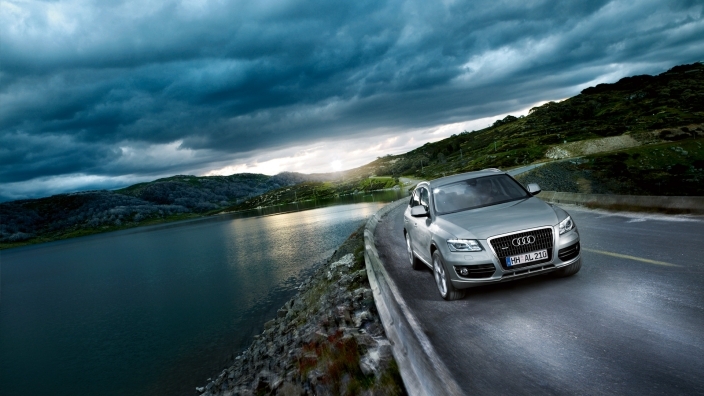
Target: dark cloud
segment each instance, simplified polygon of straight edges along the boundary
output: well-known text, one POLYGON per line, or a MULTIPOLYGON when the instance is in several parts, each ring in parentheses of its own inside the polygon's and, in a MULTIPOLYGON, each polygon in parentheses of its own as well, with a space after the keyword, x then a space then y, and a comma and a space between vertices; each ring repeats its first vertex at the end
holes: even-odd
POLYGON ((212 164, 243 158, 252 151, 274 149, 320 140, 374 135, 379 129, 419 128, 515 111, 539 101, 573 95, 590 82, 642 73, 658 73, 674 65, 704 59, 704 25, 701 1, 599 1, 579 2, 549 1, 295 1, 228 2, 206 1, 75 1, 0 3, 0 183, 29 182, 52 176, 86 175, 141 178, 152 175, 202 171, 212 164))

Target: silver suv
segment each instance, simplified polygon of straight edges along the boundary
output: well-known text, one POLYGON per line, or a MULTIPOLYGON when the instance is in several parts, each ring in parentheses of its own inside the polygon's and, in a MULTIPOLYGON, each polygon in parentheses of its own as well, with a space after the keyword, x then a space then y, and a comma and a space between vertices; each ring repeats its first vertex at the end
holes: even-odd
POLYGON ((495 168, 455 175, 417 184, 404 215, 404 234, 410 263, 414 269, 422 269, 424 264, 432 269, 438 290, 445 300, 462 299, 465 288, 517 279, 551 272, 558 276, 571 276, 581 269, 580 238, 576 225, 567 212, 558 207, 550 205, 535 197, 541 190, 537 184, 529 184, 527 189, 506 173, 495 168))

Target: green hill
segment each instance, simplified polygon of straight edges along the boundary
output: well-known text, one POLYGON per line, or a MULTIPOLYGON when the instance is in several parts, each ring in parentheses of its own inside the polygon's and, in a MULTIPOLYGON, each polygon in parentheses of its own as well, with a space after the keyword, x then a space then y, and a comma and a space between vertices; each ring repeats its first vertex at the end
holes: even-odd
POLYGON ((704 64, 696 64, 677 66, 657 76, 644 75, 624 78, 613 84, 601 84, 584 90, 578 95, 560 102, 550 102, 532 109, 526 117, 509 116, 482 130, 462 133, 434 143, 430 143, 402 155, 384 157, 352 172, 357 174, 364 170, 381 175, 413 175, 425 178, 433 178, 448 174, 483 169, 489 167, 509 168, 550 159, 546 156, 550 149, 571 142, 627 135, 642 143, 702 137, 704 133, 701 125, 704 121, 704 64))

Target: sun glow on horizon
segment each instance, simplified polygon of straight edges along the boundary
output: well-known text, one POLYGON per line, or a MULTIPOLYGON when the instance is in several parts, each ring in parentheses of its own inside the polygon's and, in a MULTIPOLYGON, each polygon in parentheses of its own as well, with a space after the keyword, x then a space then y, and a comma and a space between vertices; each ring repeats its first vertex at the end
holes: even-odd
POLYGON ((241 162, 204 172, 203 176, 223 176, 238 173, 257 173, 273 175, 283 172, 296 172, 308 174, 321 173, 329 173, 349 170, 370 163, 380 156, 404 154, 425 144, 439 141, 464 131, 480 130, 509 115, 526 116, 531 108, 545 104, 550 101, 540 101, 519 111, 455 123, 443 124, 432 127, 401 131, 397 130, 382 131, 374 137, 363 137, 339 141, 322 141, 309 145, 282 149, 271 152, 254 153, 241 162))

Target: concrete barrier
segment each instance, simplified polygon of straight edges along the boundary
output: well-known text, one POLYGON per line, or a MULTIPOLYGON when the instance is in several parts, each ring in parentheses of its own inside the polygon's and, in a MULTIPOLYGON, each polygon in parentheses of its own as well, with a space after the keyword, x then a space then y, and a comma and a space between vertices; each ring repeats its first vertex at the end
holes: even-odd
POLYGON ((704 214, 704 197, 700 196, 647 196, 625 195, 595 194, 570 193, 566 192, 543 191, 537 197, 547 202, 582 205, 592 208, 599 208, 621 210, 652 211, 670 213, 683 213, 704 214))
POLYGON ((375 303, 388 338, 392 346, 392 352, 398 364, 400 373, 409 395, 459 395, 463 394, 460 388, 438 356, 427 337, 420 328, 418 320, 411 312, 397 288, 394 282, 388 275, 378 255, 374 239, 374 231, 384 215, 395 208, 408 202, 409 198, 405 197, 384 207, 368 220, 364 230, 365 252, 365 263, 369 280, 374 296, 375 303))

